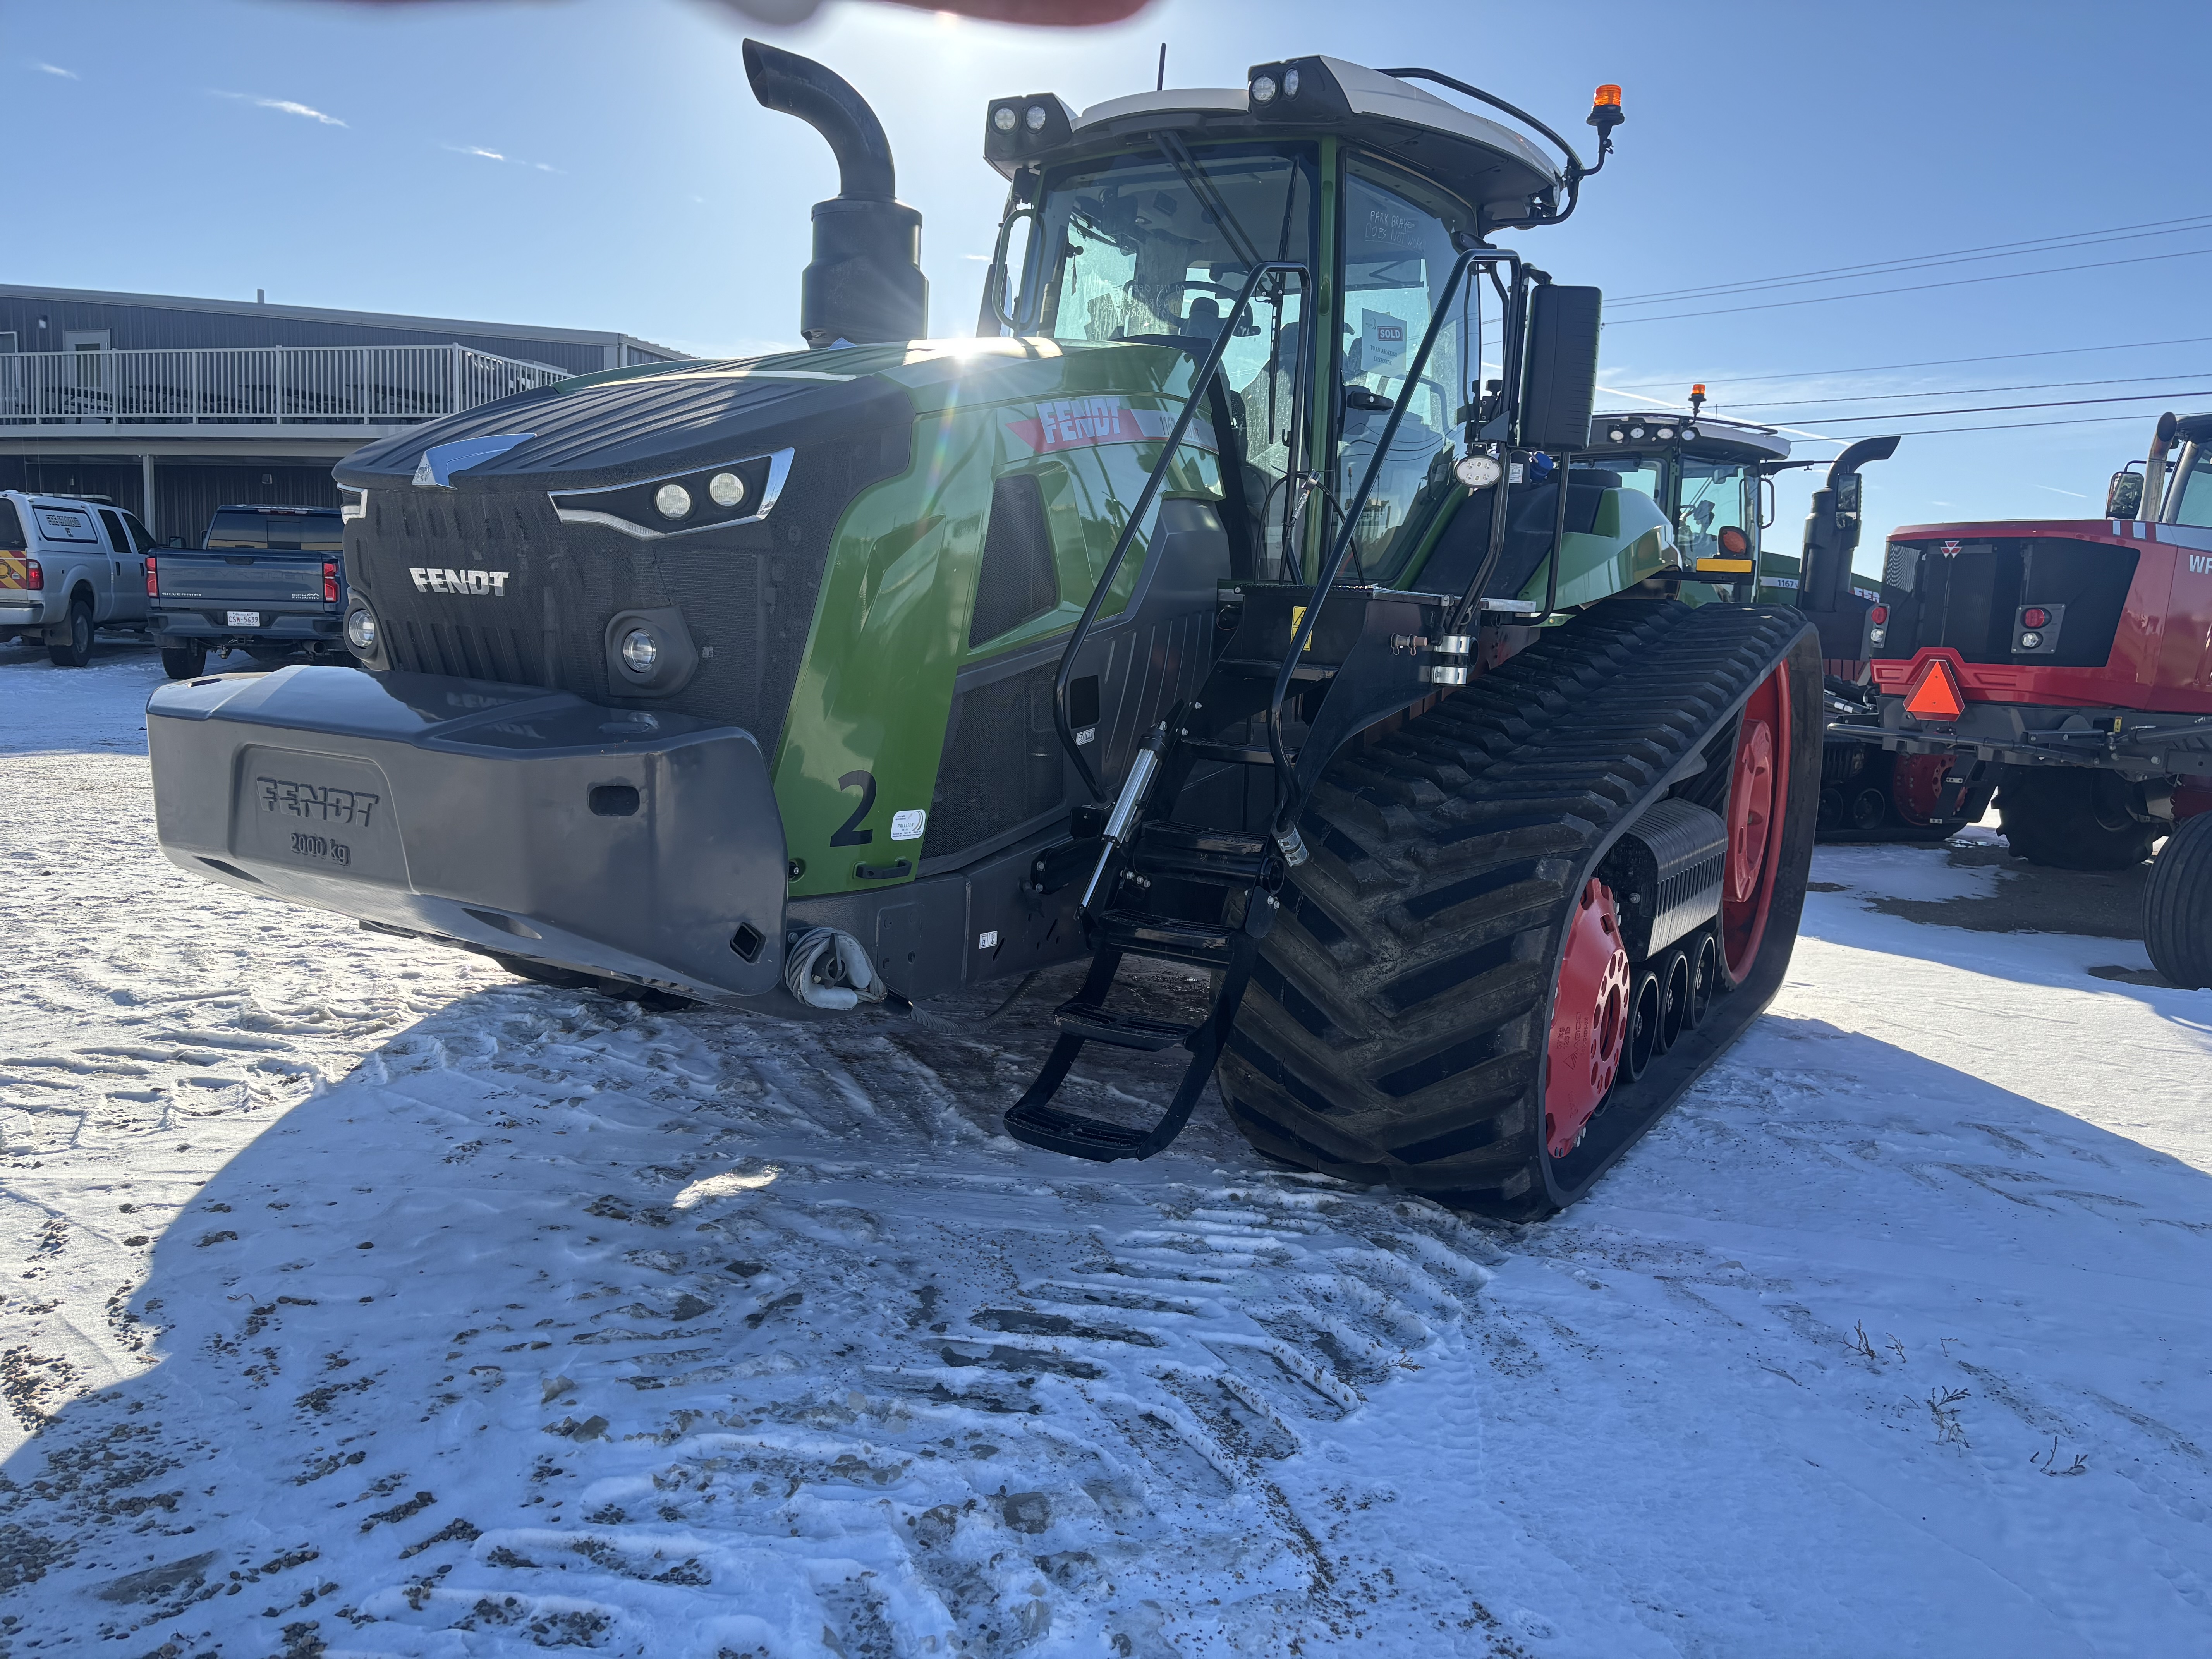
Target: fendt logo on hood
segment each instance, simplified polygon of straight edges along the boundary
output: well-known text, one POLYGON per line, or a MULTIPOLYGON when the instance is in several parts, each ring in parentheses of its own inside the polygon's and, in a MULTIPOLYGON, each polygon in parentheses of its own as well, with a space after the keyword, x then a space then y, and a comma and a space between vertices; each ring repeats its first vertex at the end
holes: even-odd
POLYGON ((409 573, 418 592, 452 595, 504 597, 505 586, 511 573, 504 570, 463 569, 443 568, 410 567, 409 573))

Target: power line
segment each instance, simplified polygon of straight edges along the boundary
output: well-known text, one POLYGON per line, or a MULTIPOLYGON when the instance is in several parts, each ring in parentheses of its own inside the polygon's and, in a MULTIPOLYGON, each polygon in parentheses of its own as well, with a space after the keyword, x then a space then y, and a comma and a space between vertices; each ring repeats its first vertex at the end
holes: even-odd
POLYGON ((2141 416, 2110 416, 2030 422, 2006 423, 1914 431, 1903 434, 1913 438, 1952 434, 2031 429, 2139 421, 2141 416))
POLYGON ((1738 281, 1616 298, 1613 305, 1643 304, 1711 297, 1725 294, 1844 280, 1848 276, 1894 274, 1905 270, 2021 256, 2024 252, 2063 251, 2212 228, 2212 214, 2001 244, 1812 271, 1738 281))
MULTIPOLYGON (((1827 375, 1879 373, 1912 368, 2030 359, 2062 355, 2076 355, 2212 343, 2212 337, 2191 337, 2187 338, 2062 349, 1880 365, 1729 377, 1723 384, 1749 385, 1779 380, 1814 379, 1827 375)), ((1680 378, 1648 382, 1627 382, 1620 390, 1680 386, 1680 378)))
POLYGON ((2087 399, 2057 400, 2004 405, 1978 406, 1920 411, 1893 410, 1877 414, 1836 417, 1819 417, 1823 424, 1884 422, 1974 413, 1996 412, 2063 407, 2081 407, 2128 402, 2161 402, 2197 398, 2212 398, 2212 391, 2175 393, 2138 394, 2087 399))
MULTIPOLYGON (((2142 420, 2141 415, 2091 416, 2029 422, 2002 423, 1942 428, 1916 429, 1902 433, 1901 436, 1913 438, 1954 434, 2030 429, 2136 422, 2142 420)), ((1819 440, 1822 441, 1847 443, 1854 441, 1840 438, 1819 440)))
POLYGON ((1836 398, 1744 403, 1710 399, 1709 408, 1744 410, 1780 408, 1795 409, 1819 408, 1836 404, 1905 398, 1934 398, 2027 390, 2058 389, 2121 384, 2144 384, 2160 381, 2204 378, 2212 371, 2196 371, 2182 374, 2113 378, 2049 383, 2027 383, 1917 392, 1897 392, 1836 398))
POLYGON ((1623 319, 1604 324, 1609 329, 1652 322, 1680 320, 1717 315, 1739 315, 1747 312, 1792 307, 1996 282, 2212 254, 2212 248, 2206 248, 2010 273, 2004 273, 1852 294, 1822 296, 1708 311, 1623 319))

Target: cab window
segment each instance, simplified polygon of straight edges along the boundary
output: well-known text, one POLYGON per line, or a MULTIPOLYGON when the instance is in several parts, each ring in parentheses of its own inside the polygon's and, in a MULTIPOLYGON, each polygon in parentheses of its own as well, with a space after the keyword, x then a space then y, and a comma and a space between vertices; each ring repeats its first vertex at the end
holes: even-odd
POLYGON ((1686 458, 1680 463, 1682 473, 1676 530, 1677 544, 1686 561, 1726 556, 1718 540, 1722 530, 1738 529, 1755 545, 1756 520, 1748 469, 1741 463, 1702 461, 1686 458))
POLYGON ((1621 478, 1623 487, 1643 494, 1663 508, 1665 495, 1664 461, 1660 458, 1649 455, 1607 455, 1590 458, 1589 464, 1604 467, 1617 473, 1621 478))
POLYGON ((1338 344, 1340 421, 1333 505, 1355 520, 1354 546, 1361 570, 1370 576, 1390 574, 1406 562, 1434 514, 1455 489, 1453 433, 1473 380, 1468 351, 1479 330, 1475 280, 1463 281, 1451 299, 1431 356, 1413 385, 1405 415, 1364 497, 1353 499, 1378 447, 1392 401, 1407 387, 1413 358, 1436 313, 1459 255, 1455 238, 1472 236, 1472 216, 1465 208, 1378 163, 1354 156, 1346 166, 1341 256, 1343 306, 1338 344))

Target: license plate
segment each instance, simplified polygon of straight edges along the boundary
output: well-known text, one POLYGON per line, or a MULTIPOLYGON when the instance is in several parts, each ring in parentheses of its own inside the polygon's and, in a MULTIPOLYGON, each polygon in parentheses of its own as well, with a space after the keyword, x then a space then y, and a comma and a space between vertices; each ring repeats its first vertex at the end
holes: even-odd
POLYGON ((404 860, 394 817, 389 783, 379 768, 367 761, 256 746, 240 751, 232 821, 232 848, 235 854, 306 871, 386 884, 404 885, 404 860))
POLYGON ((227 625, 231 627, 258 628, 262 625, 262 613, 257 611, 231 611, 227 613, 227 625))

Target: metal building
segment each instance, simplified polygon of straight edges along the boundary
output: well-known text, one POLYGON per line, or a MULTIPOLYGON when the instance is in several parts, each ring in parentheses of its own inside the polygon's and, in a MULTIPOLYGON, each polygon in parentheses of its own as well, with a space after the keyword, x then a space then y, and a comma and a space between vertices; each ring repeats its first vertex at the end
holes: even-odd
POLYGON ((219 504, 337 505, 331 465, 354 448, 412 425, 576 374, 680 358, 684 355, 620 332, 536 327, 246 302, 0 284, 0 488, 103 495, 138 513, 160 538, 196 545, 219 504))

